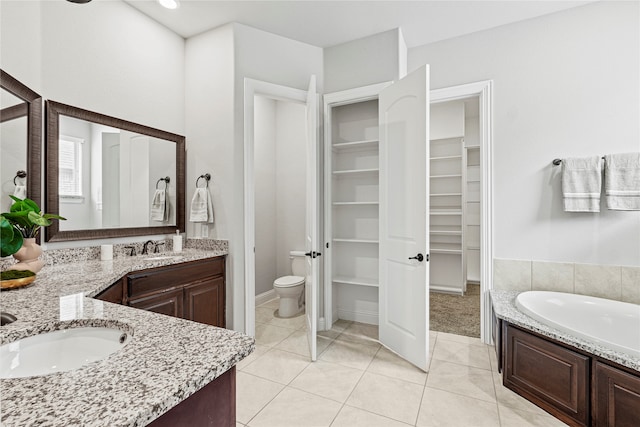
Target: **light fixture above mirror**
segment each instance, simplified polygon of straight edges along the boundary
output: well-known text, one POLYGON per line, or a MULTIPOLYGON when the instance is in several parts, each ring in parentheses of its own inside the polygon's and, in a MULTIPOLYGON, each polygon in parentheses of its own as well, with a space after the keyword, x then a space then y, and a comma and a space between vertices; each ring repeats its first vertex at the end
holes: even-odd
POLYGON ((158 0, 158 3, 162 6, 166 8, 171 10, 176 9, 180 6, 179 0, 158 0))

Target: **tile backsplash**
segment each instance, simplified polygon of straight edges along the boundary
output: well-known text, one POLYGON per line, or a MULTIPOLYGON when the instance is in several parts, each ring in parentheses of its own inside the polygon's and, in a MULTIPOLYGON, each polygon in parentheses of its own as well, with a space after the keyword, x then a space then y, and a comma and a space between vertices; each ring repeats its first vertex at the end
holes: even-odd
POLYGON ((640 267, 569 263, 529 260, 494 259, 494 279, 493 288, 500 290, 515 290, 519 291, 536 290, 552 291, 581 294, 640 304, 640 267))

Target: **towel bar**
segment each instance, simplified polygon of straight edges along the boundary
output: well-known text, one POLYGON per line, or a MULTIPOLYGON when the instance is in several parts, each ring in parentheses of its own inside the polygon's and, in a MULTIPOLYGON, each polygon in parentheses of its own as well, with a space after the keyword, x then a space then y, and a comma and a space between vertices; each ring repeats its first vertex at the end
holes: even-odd
MULTIPOLYGON (((562 159, 557 158, 552 161, 552 163, 555 167, 556 166, 560 165, 562 163, 562 159)), ((604 158, 606 157, 602 157, 602 160, 606 159, 604 158)))
POLYGON ((206 181, 206 186, 208 189, 208 185, 211 178, 211 175, 208 173, 204 173, 206 174, 201 175, 197 178, 195 186, 198 188, 198 184, 200 179, 205 179, 206 181))

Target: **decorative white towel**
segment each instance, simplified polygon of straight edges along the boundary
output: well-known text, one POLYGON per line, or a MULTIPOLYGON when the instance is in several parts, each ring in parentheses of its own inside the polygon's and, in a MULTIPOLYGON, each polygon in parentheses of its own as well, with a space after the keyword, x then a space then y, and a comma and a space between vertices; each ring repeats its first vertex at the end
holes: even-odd
POLYGON ((212 201, 207 188, 203 187, 204 188, 196 188, 191 204, 190 222, 203 222, 214 223, 214 218, 212 201))
POLYGON ((625 153, 623 154, 613 154, 605 156, 605 196, 608 210, 640 210, 640 153, 625 153))
POLYGON ((166 192, 166 190, 162 189, 156 189, 152 200, 151 211, 151 220, 154 221, 163 222, 167 220, 166 192))
POLYGON ((564 200, 564 210, 567 212, 600 212, 600 198, 602 177, 601 168, 601 160, 600 155, 586 158, 567 158, 562 160, 562 188, 564 200))
POLYGON ((17 184, 15 187, 13 195, 18 198, 21 199, 25 199, 27 196, 27 190, 26 185, 22 184, 17 184))

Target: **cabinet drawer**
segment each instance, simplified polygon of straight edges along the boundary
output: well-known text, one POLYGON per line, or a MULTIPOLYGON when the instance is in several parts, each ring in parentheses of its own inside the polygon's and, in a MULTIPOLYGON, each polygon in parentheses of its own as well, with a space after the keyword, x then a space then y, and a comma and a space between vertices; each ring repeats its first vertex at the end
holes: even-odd
POLYGON ((589 426, 590 411, 589 404, 589 368, 590 358, 516 328, 508 324, 503 332, 506 348, 503 382, 504 386, 516 392, 571 425, 589 426))
POLYGON ((224 275, 224 257, 194 261, 169 266, 143 270, 132 273, 127 276, 127 294, 129 299, 136 298, 153 293, 159 290, 204 279, 208 277, 224 275))

